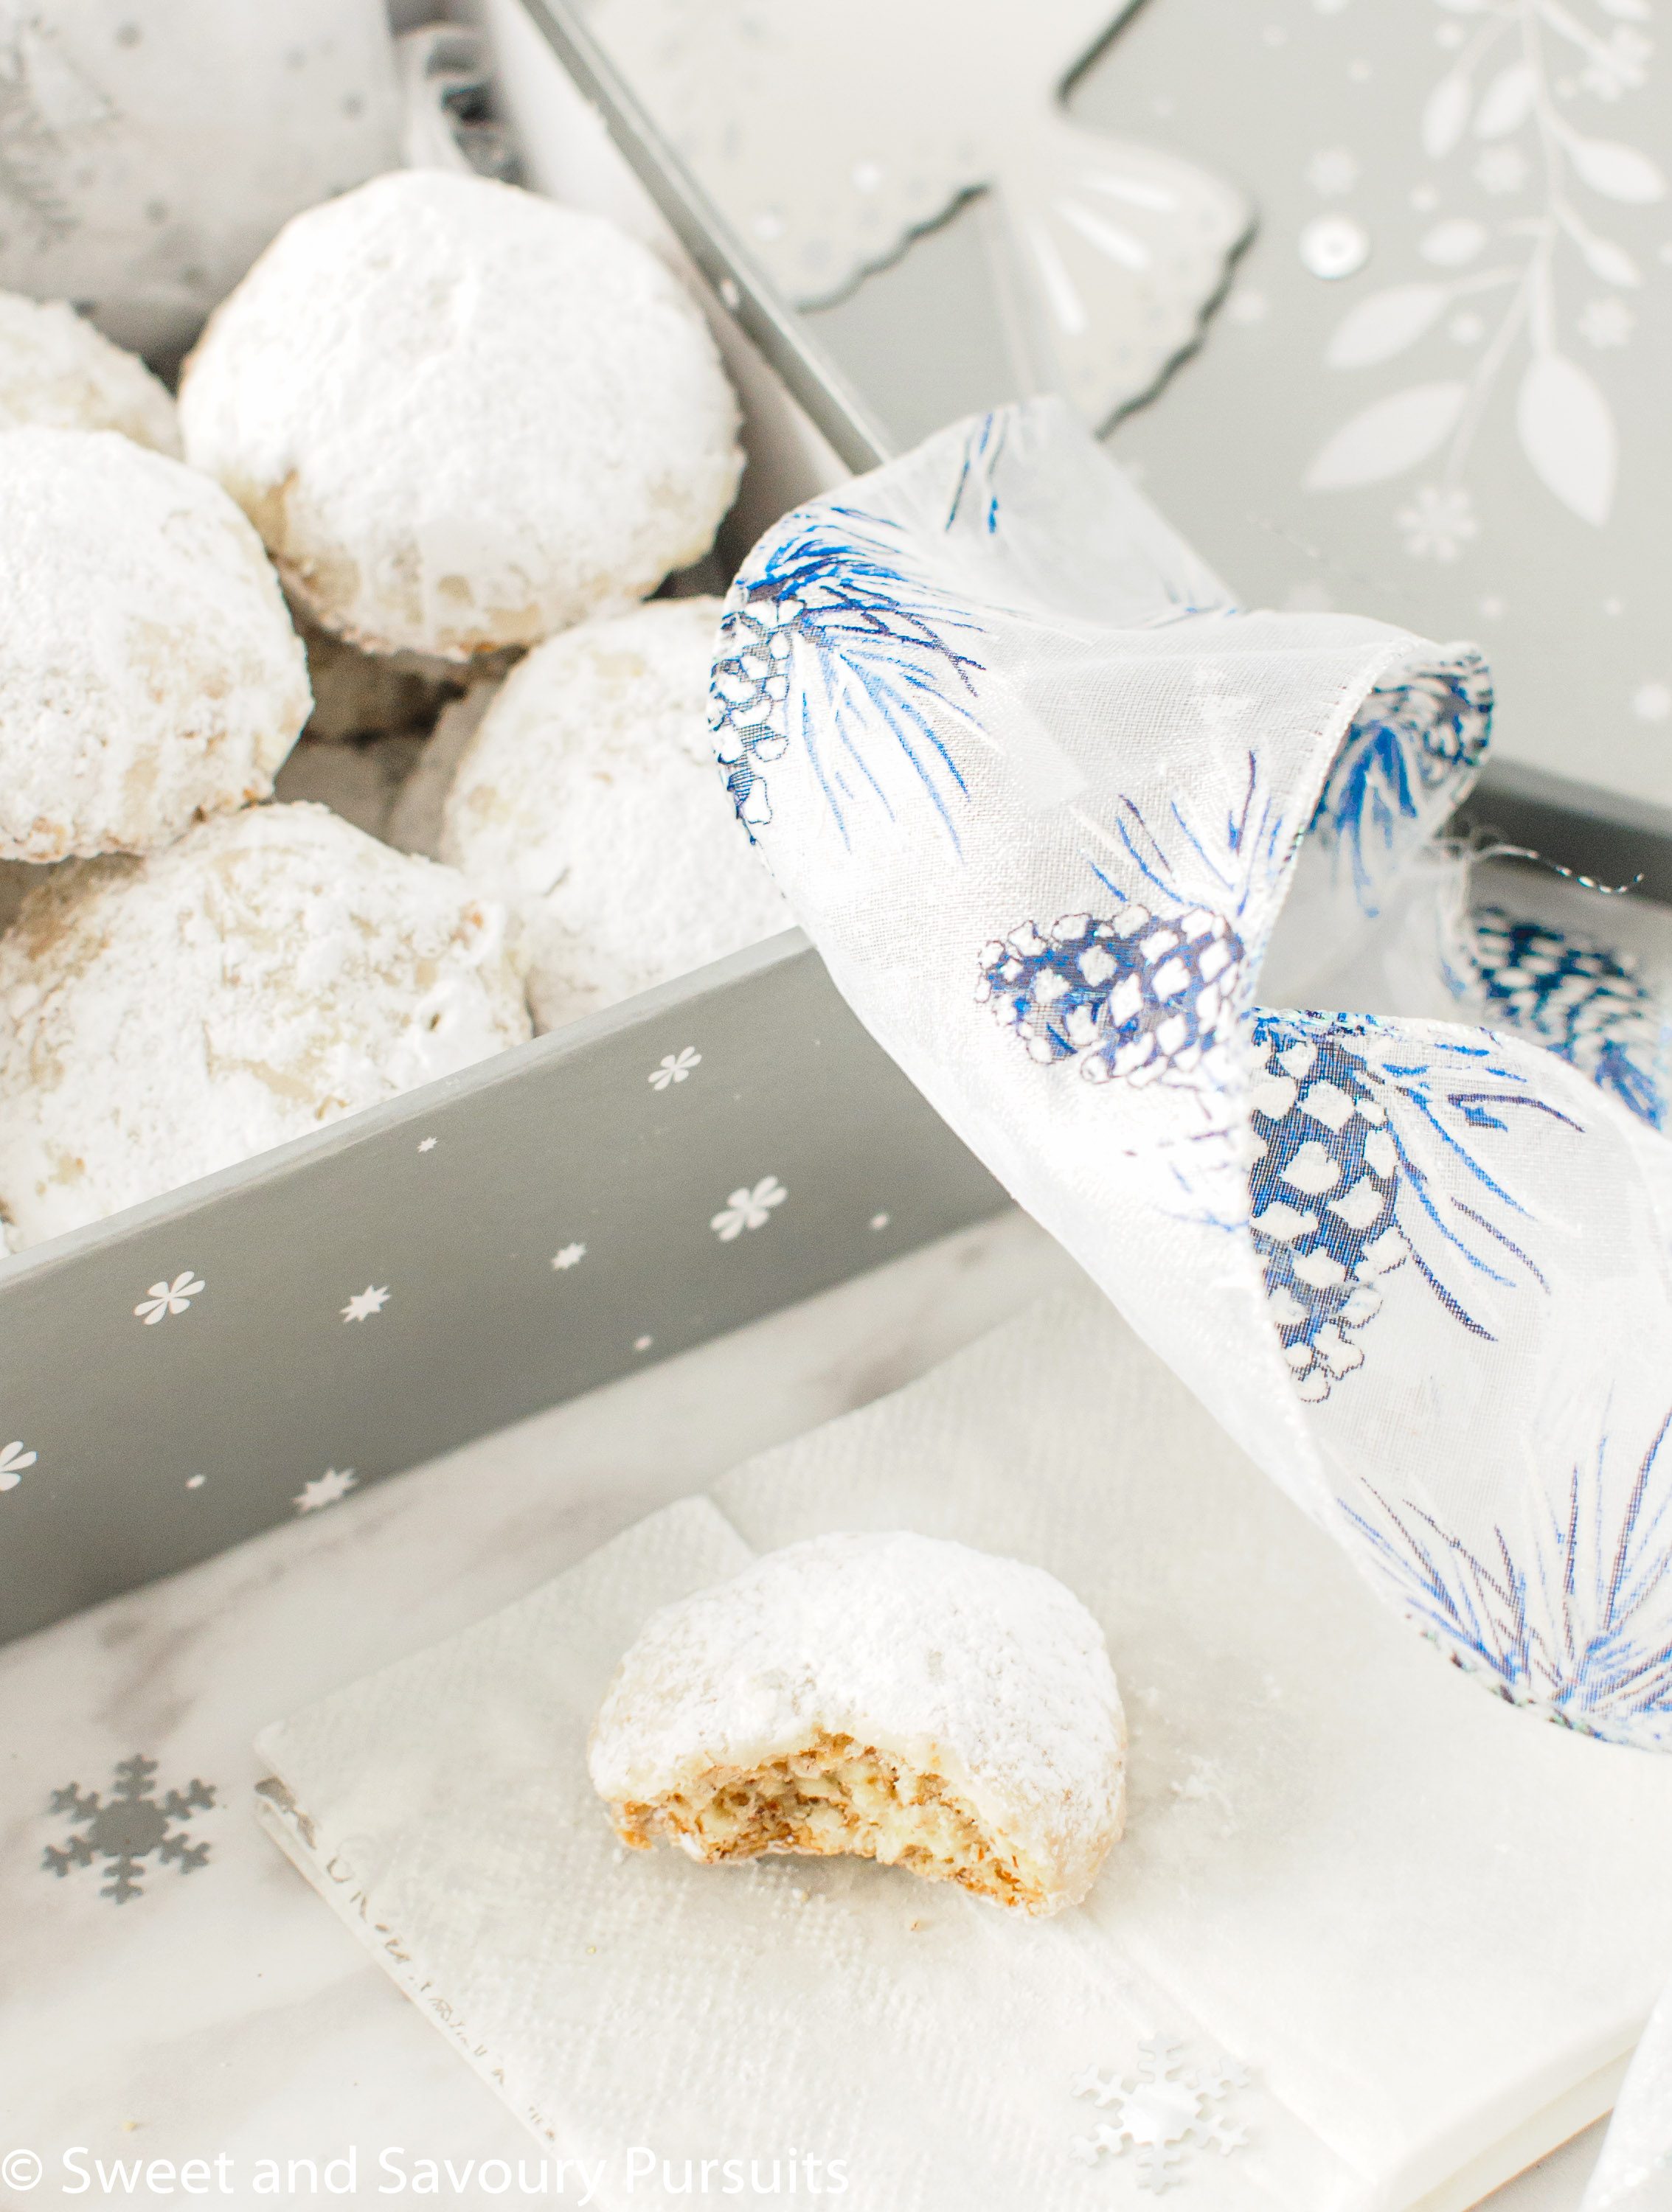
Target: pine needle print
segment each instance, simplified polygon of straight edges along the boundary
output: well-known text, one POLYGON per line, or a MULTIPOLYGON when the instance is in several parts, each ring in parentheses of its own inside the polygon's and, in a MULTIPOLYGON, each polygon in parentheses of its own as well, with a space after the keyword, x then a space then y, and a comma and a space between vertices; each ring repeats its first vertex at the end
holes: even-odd
POLYGON ((895 817, 885 769, 872 748, 891 746, 956 843, 956 813, 968 790, 952 745, 955 734, 980 733, 972 709, 981 665, 973 650, 978 627, 938 586, 915 574, 907 535, 897 524, 835 504, 805 510, 740 574, 728 596, 712 682, 709 720, 723 780, 740 818, 752 834, 773 820, 766 769, 798 744, 848 844, 863 806, 895 817))
POLYGON ((1415 1504, 1393 1504, 1372 1492, 1373 1505, 1346 1513, 1405 1610, 1457 1666, 1489 1675, 1501 1697, 1576 1729, 1650 1749, 1672 1749, 1672 1491, 1663 1461, 1672 1422, 1670 1410, 1634 1464, 1604 1428, 1590 1458, 1573 1469, 1566 1493, 1539 1508, 1529 1545, 1498 1528, 1484 1557, 1415 1504))
POLYGON ((1366 916, 1377 914, 1384 889, 1441 813, 1447 812, 1471 784, 1489 742, 1493 698, 1490 674, 1481 656, 1471 650, 1398 673, 1372 690, 1361 707, 1318 800, 1308 833, 1349 866, 1359 905, 1366 916))

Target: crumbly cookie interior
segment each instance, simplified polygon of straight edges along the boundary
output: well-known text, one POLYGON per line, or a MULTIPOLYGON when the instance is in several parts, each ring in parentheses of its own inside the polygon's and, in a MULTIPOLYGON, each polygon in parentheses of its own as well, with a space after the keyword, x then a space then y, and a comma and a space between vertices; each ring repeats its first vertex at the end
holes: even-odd
POLYGON ((1046 1889, 1036 1873, 985 1826, 971 1806, 938 1772, 915 1771, 893 1756, 848 1735, 819 1734, 804 1749, 753 1767, 719 1766, 705 1770, 651 1802, 617 1803, 611 1809, 617 1833, 629 1846, 648 1850, 661 1834, 703 1863, 748 1858, 770 1852, 863 1856, 934 1879, 949 1881, 1001 1904, 1032 1912, 1045 1904, 1046 1889))

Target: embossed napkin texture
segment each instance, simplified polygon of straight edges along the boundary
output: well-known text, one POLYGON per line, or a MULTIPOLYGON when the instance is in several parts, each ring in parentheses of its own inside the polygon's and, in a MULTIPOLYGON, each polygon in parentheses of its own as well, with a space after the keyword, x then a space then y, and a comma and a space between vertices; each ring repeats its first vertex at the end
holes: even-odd
POLYGON ((601 2204, 669 2207, 686 2200, 625 2169, 631 2146, 684 2158, 846 2157, 854 2212, 1141 2205, 1168 2180, 1207 2212, 1403 2206, 1436 2190, 1461 2207, 1604 2107, 1672 1955, 1672 1894, 1659 1876, 1672 1805, 1672 1765, 1500 1712, 1363 1597, 1339 1551, 1267 1483, 1181 1382, 1092 1292, 1053 1298, 897 1395, 765 1455, 635 1528, 526 1601, 264 1733, 269 1826, 374 1954, 554 2153, 605 2163, 601 2204), (1020 1923, 959 1892, 864 1863, 793 1859, 702 1869, 672 1850, 620 1855, 584 1769, 585 1733, 616 1660, 652 1609, 779 1545, 822 1530, 908 1526, 1039 1562, 1078 1592, 1108 1633, 1133 1725, 1129 1825, 1085 1906, 1046 1923, 1020 1923))

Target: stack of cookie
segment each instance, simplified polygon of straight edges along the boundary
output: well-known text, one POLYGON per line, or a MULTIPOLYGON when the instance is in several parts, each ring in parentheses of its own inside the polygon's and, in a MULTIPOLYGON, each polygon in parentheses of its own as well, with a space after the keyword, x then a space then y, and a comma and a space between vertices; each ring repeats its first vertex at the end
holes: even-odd
POLYGON ((736 402, 700 313, 655 257, 605 222, 477 176, 401 171, 294 219, 214 315, 185 370, 179 398, 69 309, 0 295, 0 1214, 13 1249, 65 1232, 471 1062, 783 927, 788 917, 735 823, 707 755, 704 707, 714 602, 645 597, 706 556, 740 475, 736 402))

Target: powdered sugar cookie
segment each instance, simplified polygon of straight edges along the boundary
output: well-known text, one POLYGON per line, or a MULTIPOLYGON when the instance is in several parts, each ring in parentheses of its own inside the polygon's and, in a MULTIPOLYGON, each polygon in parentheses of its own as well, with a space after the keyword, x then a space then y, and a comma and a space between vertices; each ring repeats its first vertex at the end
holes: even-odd
POLYGON ((659 600, 621 617, 596 619, 545 642, 511 674, 460 762, 444 808, 441 855, 518 913, 536 1022, 545 1030, 629 996, 792 925, 787 908, 741 829, 715 772, 706 719, 708 676, 720 610, 717 600, 659 600))
POLYGON ((268 805, 202 823, 159 854, 71 865, 33 894, 0 945, 0 1202, 21 1248, 99 1218, 524 1041, 530 1028, 519 976, 506 951, 503 912, 477 899, 453 871, 392 853, 319 806, 268 805))
POLYGON ((704 552, 734 493, 740 469, 735 403, 706 325, 678 282, 649 252, 604 221, 488 179, 407 170, 385 176, 293 219, 215 315, 185 369, 179 408, 188 458, 223 483, 255 522, 297 600, 327 629, 379 649, 406 648, 459 659, 543 638, 601 606, 638 598, 704 552))
POLYGON ((441 858, 445 804, 459 764, 502 687, 502 678, 482 678, 472 683, 464 696, 443 708, 392 805, 386 824, 386 840, 402 851, 441 858))
POLYGON ((195 818, 265 797, 307 714, 304 655, 258 537, 225 492, 200 473, 112 433, 26 428, 0 436, 0 858, 35 861, 156 848, 177 836, 195 818))
POLYGON ((657 1612, 620 1663, 593 1726, 589 1769, 624 1844, 645 1849, 663 1835, 702 1862, 745 1859, 769 1852, 864 1856, 960 1886, 1030 1915, 1044 1916, 1083 1899, 1122 1826, 1126 1731, 1116 1683, 1098 1623, 1063 1585, 1042 1569, 915 1533, 824 1535, 767 1554, 730 1580, 657 1612))
POLYGON ((64 301, 40 302, 15 293, 0 291, 0 431, 30 426, 114 431, 170 456, 179 456, 180 446, 174 403, 170 392, 137 356, 115 345, 64 301))

